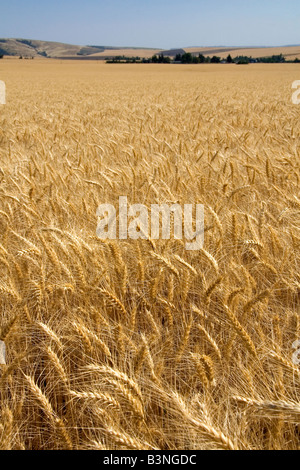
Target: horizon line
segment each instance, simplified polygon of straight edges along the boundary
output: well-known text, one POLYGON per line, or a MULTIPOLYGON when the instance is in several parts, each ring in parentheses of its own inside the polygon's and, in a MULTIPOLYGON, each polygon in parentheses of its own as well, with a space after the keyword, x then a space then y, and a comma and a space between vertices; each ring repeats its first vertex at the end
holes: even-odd
POLYGON ((180 46, 168 48, 164 48, 151 46, 141 46, 133 45, 129 46, 121 45, 123 46, 88 44, 79 44, 71 42, 67 42, 56 40, 50 40, 29 38, 15 37, 8 37, 4 38, 0 38, 0 40, 28 40, 46 42, 59 43, 61 44, 85 47, 113 48, 120 49, 146 49, 169 50, 183 49, 196 48, 232 48, 246 49, 267 48, 292 47, 300 47, 300 44, 270 45, 204 45, 184 46, 180 46))

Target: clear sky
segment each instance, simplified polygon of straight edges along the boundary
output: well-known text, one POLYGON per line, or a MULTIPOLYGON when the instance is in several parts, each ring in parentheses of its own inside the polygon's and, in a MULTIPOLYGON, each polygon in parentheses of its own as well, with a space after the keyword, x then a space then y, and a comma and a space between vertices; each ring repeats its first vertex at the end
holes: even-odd
POLYGON ((9 0, 1 2, 0 15, 0 37, 5 38, 11 37, 31 39, 39 39, 83 45, 139 46, 163 48, 197 46, 215 46, 222 45, 235 46, 300 44, 300 0, 105 0, 9 0))

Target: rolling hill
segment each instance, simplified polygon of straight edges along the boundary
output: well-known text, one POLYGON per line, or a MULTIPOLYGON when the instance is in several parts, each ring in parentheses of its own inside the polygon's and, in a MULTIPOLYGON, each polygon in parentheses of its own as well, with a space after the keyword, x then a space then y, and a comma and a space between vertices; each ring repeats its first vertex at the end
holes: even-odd
POLYGON ((95 56, 104 57, 120 55, 150 57, 154 54, 160 52, 160 50, 156 49, 125 47, 93 46, 84 46, 67 44, 56 42, 22 39, 0 39, 0 55, 14 56, 33 57, 63 58, 70 57, 69 58, 95 56))
POLYGON ((296 46, 267 47, 222 47, 213 48, 203 47, 185 48, 185 51, 194 54, 203 54, 204 56, 211 55, 209 56, 217 55, 222 58, 226 58, 230 53, 232 57, 241 56, 251 56, 255 58, 267 57, 268 56, 283 54, 285 58, 289 60, 293 60, 296 58, 300 58, 300 45, 296 46))
POLYGON ((291 59, 300 58, 300 45, 273 47, 196 47, 165 50, 161 49, 130 47, 116 47, 89 45, 85 46, 68 44, 57 42, 23 39, 5 39, 0 39, 0 55, 11 56, 17 56, 39 58, 82 59, 98 60, 120 56, 148 58, 155 54, 162 54, 166 56, 174 57, 178 53, 189 52, 193 54, 213 55, 217 55, 223 58, 230 54, 234 57, 240 55, 245 55, 255 57, 262 57, 280 54, 284 55, 286 59, 291 59))

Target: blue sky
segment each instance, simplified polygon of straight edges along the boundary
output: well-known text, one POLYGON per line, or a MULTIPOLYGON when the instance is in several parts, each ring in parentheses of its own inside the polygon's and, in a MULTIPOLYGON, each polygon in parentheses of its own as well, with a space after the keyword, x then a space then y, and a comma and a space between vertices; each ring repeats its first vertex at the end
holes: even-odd
POLYGON ((0 37, 12 37, 49 40, 84 45, 136 46, 169 48, 174 47, 232 45, 240 46, 300 44, 300 0, 294 0, 122 0, 25 0, 10 0, 2 3, 0 14, 0 37))

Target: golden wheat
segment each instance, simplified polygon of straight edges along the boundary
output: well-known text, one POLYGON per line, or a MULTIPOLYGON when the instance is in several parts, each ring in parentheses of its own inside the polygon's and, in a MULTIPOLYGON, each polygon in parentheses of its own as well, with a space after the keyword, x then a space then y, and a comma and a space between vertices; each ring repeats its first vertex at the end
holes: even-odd
POLYGON ((7 84, 8 99, 0 114, 0 338, 6 344, 6 364, 0 365, 0 449, 159 449, 166 450, 227 449, 299 449, 299 368, 293 359, 295 341, 300 340, 300 201, 299 109, 291 103, 291 82, 300 78, 297 65, 250 65, 247 69, 227 66, 119 66, 85 62, 17 61, 12 59, 1 64, 0 76, 7 84), (153 240, 141 231, 141 240, 106 241, 96 237, 97 207, 105 202, 118 207, 118 196, 127 196, 130 204, 204 204, 205 210, 205 243, 202 251, 186 251, 182 240, 153 240))

